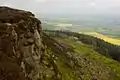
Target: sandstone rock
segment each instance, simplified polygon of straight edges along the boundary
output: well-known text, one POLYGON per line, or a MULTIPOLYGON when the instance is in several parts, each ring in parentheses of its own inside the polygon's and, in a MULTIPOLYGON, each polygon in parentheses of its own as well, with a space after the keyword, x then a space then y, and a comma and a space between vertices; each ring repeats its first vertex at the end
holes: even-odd
POLYGON ((42 40, 42 34, 41 21, 38 20, 31 12, 20 10, 14 9, 7 7, 0 7, 0 80, 61 80, 61 75, 59 71, 55 62, 55 57, 47 47, 48 46, 43 45, 42 40))
POLYGON ((43 47, 42 42, 41 34, 42 36, 41 22, 37 19, 34 16, 31 12, 14 9, 6 7, 0 7, 0 80, 37 80, 39 77, 39 65, 41 54, 42 54, 41 49, 43 47))

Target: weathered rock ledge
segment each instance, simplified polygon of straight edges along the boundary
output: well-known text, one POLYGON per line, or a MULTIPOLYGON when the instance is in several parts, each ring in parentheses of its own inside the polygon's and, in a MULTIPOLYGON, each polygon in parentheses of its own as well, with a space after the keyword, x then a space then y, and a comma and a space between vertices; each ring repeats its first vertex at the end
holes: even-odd
POLYGON ((42 49, 43 49, 42 40, 41 36, 42 36, 41 22, 36 18, 35 17, 31 12, 20 10, 14 9, 7 7, 0 7, 0 80, 38 80, 39 78, 39 67, 40 59, 42 52, 41 48, 42 49))

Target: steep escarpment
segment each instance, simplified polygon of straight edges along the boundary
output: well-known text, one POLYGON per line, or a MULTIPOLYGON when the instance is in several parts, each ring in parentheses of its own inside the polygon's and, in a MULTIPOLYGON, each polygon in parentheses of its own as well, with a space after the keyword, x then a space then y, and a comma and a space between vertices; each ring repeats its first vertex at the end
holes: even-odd
MULTIPOLYGON (((109 57, 104 55, 101 54, 103 53, 97 52, 95 49, 98 47, 88 44, 86 44, 78 39, 74 34, 74 33, 70 32, 54 31, 50 31, 48 30, 43 32, 46 34, 44 34, 43 39, 44 44, 46 44, 51 50, 54 54, 56 58, 56 63, 60 73, 62 74, 62 80, 120 80, 120 71, 119 73, 120 67, 120 63, 109 57), (71 33, 71 35, 67 35, 70 34, 71 33)), ((80 37, 84 37, 82 36, 80 35, 80 37)), ((88 39, 83 39, 86 40, 88 39)))
POLYGON ((42 43, 42 34, 41 21, 38 20, 31 12, 20 10, 14 9, 7 7, 0 7, 0 80, 45 80, 47 79, 56 80, 60 78, 59 71, 58 71, 53 59, 52 54, 49 54, 49 51, 47 51, 42 43))

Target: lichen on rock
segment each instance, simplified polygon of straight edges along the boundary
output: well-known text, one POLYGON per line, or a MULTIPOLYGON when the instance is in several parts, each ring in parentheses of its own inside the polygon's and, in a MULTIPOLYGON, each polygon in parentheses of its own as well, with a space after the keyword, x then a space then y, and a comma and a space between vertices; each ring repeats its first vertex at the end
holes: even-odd
MULTIPOLYGON (((40 72, 44 71, 39 69, 43 69, 46 66, 42 66, 45 64, 40 63, 41 57, 44 53, 45 52, 44 47, 42 43, 42 34, 41 21, 40 21, 36 18, 35 17, 31 12, 20 10, 14 9, 7 7, 0 7, 0 80, 42 80, 43 76, 44 75, 40 72)), ((45 59, 42 59, 42 63, 44 60, 45 59)), ((50 73, 53 71, 49 72, 50 73)), ((44 58, 43 56, 42 58, 44 58)), ((50 58, 49 56, 48 58, 50 58)))

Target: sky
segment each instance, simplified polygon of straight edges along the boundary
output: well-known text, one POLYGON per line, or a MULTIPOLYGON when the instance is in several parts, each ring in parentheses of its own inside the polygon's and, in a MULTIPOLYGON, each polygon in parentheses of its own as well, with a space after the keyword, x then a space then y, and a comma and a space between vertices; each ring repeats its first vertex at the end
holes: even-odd
POLYGON ((67 14, 71 13, 76 14, 105 14, 120 15, 120 0, 0 0, 0 5, 3 6, 7 6, 11 7, 16 8, 27 10, 29 10, 35 13, 52 13, 61 14, 59 13, 63 14, 67 14))

